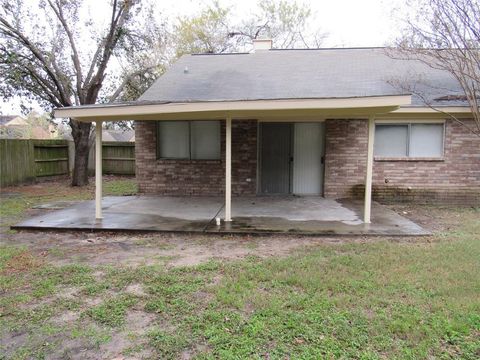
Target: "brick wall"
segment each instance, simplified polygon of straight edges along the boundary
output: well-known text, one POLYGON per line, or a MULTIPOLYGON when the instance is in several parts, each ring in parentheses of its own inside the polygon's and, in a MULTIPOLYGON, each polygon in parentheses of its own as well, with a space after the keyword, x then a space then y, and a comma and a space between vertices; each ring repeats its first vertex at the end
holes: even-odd
POLYGON ((324 196, 334 198, 355 197, 358 185, 364 183, 364 178, 366 163, 367 141, 367 122, 364 120, 327 120, 325 124, 325 163, 324 196))
MULTIPOLYGON (((136 153, 136 175, 140 193, 152 193, 164 195, 193 195, 197 196, 220 195, 224 193, 225 164, 225 130, 224 121, 222 125, 221 160, 164 160, 156 158, 156 126, 154 121, 137 121, 135 125, 136 153)), ((257 145, 257 120, 232 120, 232 195, 254 195, 256 191, 257 145)))
MULTIPOLYGON (((374 199, 383 202, 454 203, 480 205, 480 139, 455 122, 447 121, 445 129, 445 152, 443 161, 378 161, 374 161, 373 195, 374 199)), ((225 150, 224 137, 225 129, 222 123, 221 160, 156 160, 156 129, 155 122, 139 121, 136 125, 136 173, 140 192, 170 195, 218 195, 224 193, 224 156, 225 150)), ((326 120, 325 184, 324 195, 331 198, 363 197, 367 146, 367 120, 326 120)), ((256 195, 257 145, 257 124, 256 120, 240 121, 234 120, 232 130, 232 191, 234 195, 256 195)))
MULTIPOLYGON (((373 196, 375 200, 387 202, 448 203, 469 204, 476 205, 480 204, 480 139, 456 122, 448 120, 445 127, 445 144, 444 159, 440 161, 411 160, 395 161, 374 161, 373 174, 373 196)), ((363 195, 367 144, 367 120, 326 120, 325 196, 334 198, 351 197, 359 197, 363 195)))

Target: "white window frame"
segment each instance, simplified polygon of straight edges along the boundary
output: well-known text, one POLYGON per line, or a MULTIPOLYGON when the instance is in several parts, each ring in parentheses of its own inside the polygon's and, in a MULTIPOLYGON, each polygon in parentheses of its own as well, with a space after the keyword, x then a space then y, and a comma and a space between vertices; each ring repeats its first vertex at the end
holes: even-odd
POLYGON ((219 120, 178 120, 172 121, 167 120, 163 121, 156 121, 156 156, 157 160, 169 160, 192 161, 217 161, 221 160, 221 124, 219 120), (193 121, 199 122, 206 121, 216 121, 220 123, 219 130, 220 134, 219 135, 219 145, 220 149, 218 157, 214 158, 208 158, 202 159, 192 158, 192 129, 191 125, 193 121), (161 156, 160 151, 160 141, 159 136, 160 132, 159 125, 162 122, 188 122, 188 157, 165 157, 161 156))
POLYGON ((434 159, 443 160, 445 152, 446 124, 445 120, 417 119, 419 120, 379 120, 375 121, 375 135, 376 133, 376 129, 378 125, 392 125, 407 126, 407 133, 406 156, 390 156, 380 155, 374 154, 375 159, 434 159), (411 129, 412 125, 443 125, 442 139, 441 156, 432 156, 428 157, 420 156, 410 156, 411 129))

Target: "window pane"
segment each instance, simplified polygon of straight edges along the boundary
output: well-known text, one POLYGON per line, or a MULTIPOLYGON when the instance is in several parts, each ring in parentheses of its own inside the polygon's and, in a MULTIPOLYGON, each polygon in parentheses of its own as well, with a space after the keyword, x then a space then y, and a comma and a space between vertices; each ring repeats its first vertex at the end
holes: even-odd
POLYGON ((407 149, 408 125, 376 125, 375 131, 374 150, 374 154, 378 156, 395 157, 403 157, 407 156, 407 149))
POLYGON ((414 157, 441 157, 443 154, 443 131, 444 127, 443 124, 411 124, 411 130, 410 139, 409 156, 414 157))
POLYGON ((220 121, 191 121, 191 147, 192 159, 220 159, 220 121))
POLYGON ((189 159, 189 125, 187 121, 160 121, 158 124, 158 131, 157 140, 159 144, 159 158, 170 158, 189 159))

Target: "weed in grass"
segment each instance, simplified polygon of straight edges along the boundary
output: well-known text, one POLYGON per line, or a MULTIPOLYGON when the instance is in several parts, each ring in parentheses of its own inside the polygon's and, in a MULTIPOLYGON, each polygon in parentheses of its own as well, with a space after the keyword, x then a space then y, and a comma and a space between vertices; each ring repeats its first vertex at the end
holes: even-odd
POLYGON ((12 307, 19 306, 22 304, 30 302, 33 298, 29 295, 24 293, 21 293, 17 294, 5 295, 1 297, 0 298, 0 309, 4 309, 0 313, 5 313, 8 308, 12 307))
POLYGON ((59 310, 78 311, 81 307, 83 305, 83 301, 82 300, 77 298, 73 299, 70 299, 60 298, 55 300, 55 304, 57 305, 58 309, 59 310))
POLYGON ((135 297, 127 295, 121 295, 113 298, 105 299, 102 304, 93 307, 87 310, 84 314, 92 319, 101 324, 113 327, 122 325, 124 323, 127 311, 131 307, 138 301, 135 297))
POLYGON ((157 313, 161 313, 166 312, 166 311, 168 307, 164 299, 160 297, 158 297, 148 301, 145 305, 145 310, 149 312, 157 313))
POLYGON ((158 354, 163 357, 170 358, 174 358, 180 351, 188 346, 189 342, 184 332, 178 331, 173 334, 166 332, 160 328, 156 328, 149 331, 147 335, 149 342, 150 346, 156 350, 158 354))
POLYGON ((90 324, 80 323, 71 329, 69 336, 72 339, 78 339, 82 338, 86 339, 90 342, 97 347, 102 344, 108 343, 111 339, 112 335, 111 334, 111 330, 107 328, 97 326, 90 324))
POLYGON ((97 295, 102 293, 106 291, 107 290, 111 289, 111 285, 109 282, 103 281, 101 282, 93 282, 84 286, 82 290, 82 293, 89 296, 97 295))
MULTIPOLYGON (((140 353, 144 351, 146 347, 145 344, 141 343, 139 343, 129 347, 122 351, 122 354, 130 358, 137 358, 133 355, 140 353)), ((131 341, 140 341, 136 338, 130 338, 131 341)))

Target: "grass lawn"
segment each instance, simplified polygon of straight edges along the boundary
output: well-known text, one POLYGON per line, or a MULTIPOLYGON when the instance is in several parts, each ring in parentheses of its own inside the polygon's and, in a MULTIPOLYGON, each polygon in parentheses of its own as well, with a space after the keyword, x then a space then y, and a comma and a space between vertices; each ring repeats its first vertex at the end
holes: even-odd
MULTIPOLYGON (((361 359, 480 359, 480 209, 468 208, 457 209, 428 207, 423 210, 455 218, 455 225, 430 237, 395 240, 378 238, 322 244, 292 252, 288 257, 261 258, 252 256, 236 261, 211 260, 191 267, 166 267, 162 261, 152 265, 127 266, 119 263, 103 266, 75 263, 59 266, 27 246, 0 245, 0 359, 61 358, 111 358, 122 356, 126 358, 239 359, 247 358, 290 359, 348 358, 361 359)), ((24 195, 18 207, 2 201, 2 223, 21 217, 28 207, 37 202, 38 195, 24 195)), ((132 184, 114 182, 108 186, 117 194, 133 192, 132 184)), ((69 194, 73 197, 89 198, 86 194, 69 194)), ((63 196, 50 194, 49 200, 63 196)), ((20 232, 9 236, 27 236, 20 232)))

